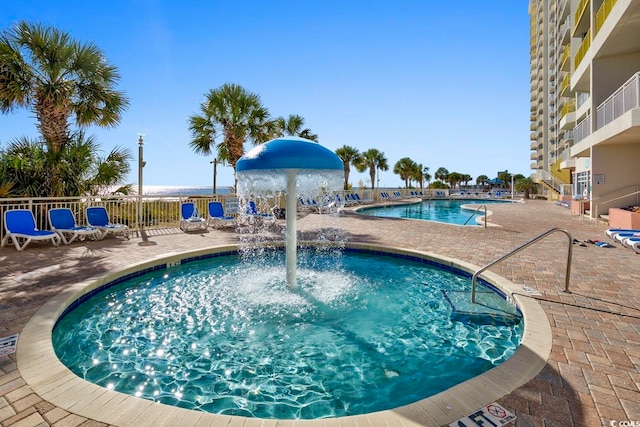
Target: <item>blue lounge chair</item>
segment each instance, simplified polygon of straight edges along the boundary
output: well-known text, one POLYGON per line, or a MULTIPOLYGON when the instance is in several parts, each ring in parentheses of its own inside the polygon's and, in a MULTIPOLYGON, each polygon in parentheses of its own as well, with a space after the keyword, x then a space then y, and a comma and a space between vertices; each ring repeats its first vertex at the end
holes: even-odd
POLYGON ((15 209, 5 211, 4 218, 4 224, 6 233, 0 244, 3 248, 10 238, 18 251, 22 251, 33 240, 37 241, 50 240, 54 246, 58 246, 60 242, 60 238, 57 233, 49 230, 39 230, 36 226, 34 215, 31 210, 25 209, 15 209), (24 239, 24 243, 20 244, 20 239, 24 239))
POLYGON ((207 230, 207 221, 203 218, 199 216, 198 210, 194 202, 182 202, 181 206, 180 229, 186 232, 194 230, 207 230))
POLYGON ((88 226, 78 226, 73 213, 70 208, 53 208, 48 211, 48 215, 51 229, 59 235, 64 244, 69 244, 79 238, 81 240, 88 237, 93 240, 99 240, 101 235, 100 231, 96 227, 88 226))
POLYGON ((215 227, 224 227, 227 223, 232 225, 236 222, 234 217, 225 215, 224 209, 222 203, 218 201, 213 201, 208 203, 208 211, 209 215, 208 220, 208 225, 215 227))
POLYGON ((88 225, 97 228, 100 232, 100 240, 109 234, 120 234, 127 239, 129 239, 129 233, 127 225, 115 223, 111 223, 108 213, 105 207, 101 206, 94 206, 86 208, 86 217, 88 225))
MULTIPOLYGON (((260 212, 257 208, 256 203, 252 200, 248 202, 246 209, 246 214, 250 217, 254 217, 264 219, 272 219, 275 217, 269 213, 260 212)), ((316 208, 318 207, 318 202, 314 199, 307 199, 307 205, 316 208)))

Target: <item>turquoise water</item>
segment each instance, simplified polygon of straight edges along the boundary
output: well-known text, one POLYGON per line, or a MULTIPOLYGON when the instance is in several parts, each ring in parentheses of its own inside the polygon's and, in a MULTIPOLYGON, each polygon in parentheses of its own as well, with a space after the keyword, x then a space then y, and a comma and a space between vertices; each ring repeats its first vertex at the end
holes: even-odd
MULTIPOLYGON (((57 324, 52 335, 57 356, 78 376, 107 388, 166 404, 215 413, 277 419, 309 419, 353 415, 393 408, 423 399, 492 368, 512 355, 521 339, 522 323, 509 326, 454 320, 451 306, 442 291, 468 294, 471 280, 418 261, 333 250, 319 252, 299 251, 298 290, 289 290, 284 282, 284 255, 278 250, 254 259, 254 253, 205 259, 149 273, 109 287, 68 312, 57 324)), ((502 297, 493 299, 499 310, 515 311, 502 297)))
POLYGON ((492 200, 464 199, 439 199, 435 200, 425 200, 420 203, 402 204, 365 208, 358 210, 359 214, 384 217, 428 220, 461 225, 477 226, 475 218, 481 216, 481 212, 474 213, 473 210, 465 210, 461 209, 462 205, 474 204, 511 203, 506 201, 492 200), (473 219, 469 219, 472 215, 473 219))

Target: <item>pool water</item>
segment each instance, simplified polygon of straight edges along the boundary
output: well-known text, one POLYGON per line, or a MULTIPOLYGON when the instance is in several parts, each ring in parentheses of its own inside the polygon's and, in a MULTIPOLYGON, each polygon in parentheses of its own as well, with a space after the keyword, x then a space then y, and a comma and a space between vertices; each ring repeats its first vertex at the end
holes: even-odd
POLYGON ((476 205, 474 209, 478 207, 482 204, 501 203, 511 203, 507 201, 492 200, 464 199, 437 199, 435 200, 423 200, 421 203, 399 204, 364 208, 357 211, 361 214, 374 216, 398 218, 428 220, 448 223, 460 225, 477 226, 475 218, 483 215, 483 211, 474 213, 473 210, 460 209, 462 205, 476 205))
MULTIPOLYGON (((361 414, 393 408, 426 398, 502 363, 513 354, 520 341, 523 327, 522 322, 508 326, 455 320, 443 291, 470 293, 470 279, 416 260, 336 250, 308 250, 299 252, 298 289, 290 290, 284 282, 284 255, 278 250, 247 262, 242 256, 227 255, 184 263, 180 266, 159 270, 110 286, 70 310, 58 321, 53 333, 54 348, 61 361, 80 377, 110 389, 175 406, 221 414, 280 419, 310 419, 361 414)), ((515 311, 502 297, 496 297, 499 310, 515 311)))

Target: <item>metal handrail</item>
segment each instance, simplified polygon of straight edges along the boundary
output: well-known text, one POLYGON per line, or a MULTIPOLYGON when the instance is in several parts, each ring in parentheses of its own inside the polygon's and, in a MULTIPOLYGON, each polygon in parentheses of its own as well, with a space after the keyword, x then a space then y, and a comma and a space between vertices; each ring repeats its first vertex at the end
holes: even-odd
POLYGON ((472 212, 471 216, 467 219, 463 225, 466 225, 474 216, 478 211, 484 207, 484 225, 486 229, 487 227, 487 211, 486 204, 481 204, 476 210, 472 212))
MULTIPOLYGON (((640 197, 640 190, 637 189, 640 188, 640 185, 630 185, 632 186, 624 187, 623 191, 628 188, 635 187, 636 191, 626 194, 595 204, 595 219, 598 219, 598 209, 600 205, 604 205, 618 200, 627 198, 635 195, 640 197)), ((617 190, 617 191, 607 194, 607 195, 592 199, 594 202, 598 200, 616 193, 620 192, 621 190, 617 190)), ((635 198, 638 200, 638 197, 635 198)))
POLYGON ((553 228, 538 236, 532 239, 503 256, 481 268, 481 269, 475 272, 472 277, 472 303, 476 303, 476 283, 478 275, 489 268, 501 261, 512 256, 527 247, 553 233, 559 231, 564 233, 568 237, 569 241, 567 263, 564 292, 569 293, 569 283, 571 266, 573 239, 571 235, 567 230, 558 228, 553 228))

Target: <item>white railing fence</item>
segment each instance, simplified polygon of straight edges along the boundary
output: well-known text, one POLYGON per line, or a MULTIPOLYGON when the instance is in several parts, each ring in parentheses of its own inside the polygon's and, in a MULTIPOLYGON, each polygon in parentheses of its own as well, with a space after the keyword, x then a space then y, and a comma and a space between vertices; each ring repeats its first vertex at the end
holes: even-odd
POLYGON ((640 107, 640 71, 634 75, 601 104, 596 108, 596 129, 599 129, 610 123, 631 109, 640 107))

